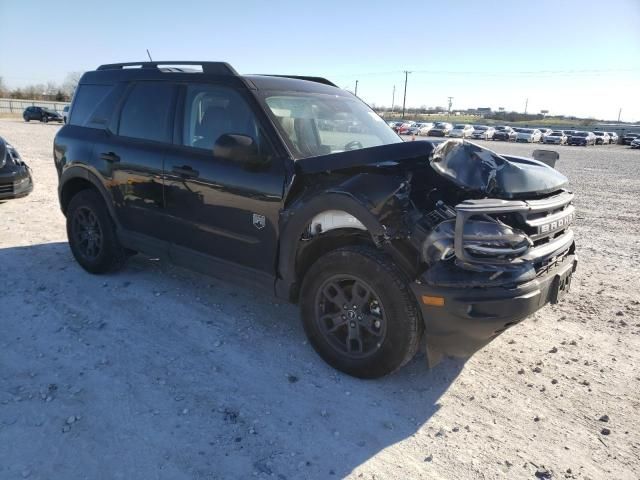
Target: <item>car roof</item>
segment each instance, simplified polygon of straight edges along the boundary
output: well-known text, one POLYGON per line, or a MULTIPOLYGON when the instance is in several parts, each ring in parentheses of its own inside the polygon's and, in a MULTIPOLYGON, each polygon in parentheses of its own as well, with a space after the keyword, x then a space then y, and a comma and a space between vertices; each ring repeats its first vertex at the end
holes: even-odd
POLYGON ((349 92, 341 89, 327 79, 321 77, 292 75, 240 75, 227 63, 223 62, 189 61, 159 61, 155 62, 141 62, 109 64, 99 66, 95 71, 86 72, 80 80, 80 84, 107 83, 122 81, 149 80, 169 80, 190 83, 205 81, 214 81, 241 88, 247 88, 251 90, 269 90, 316 93, 323 93, 344 96, 352 96, 349 92))

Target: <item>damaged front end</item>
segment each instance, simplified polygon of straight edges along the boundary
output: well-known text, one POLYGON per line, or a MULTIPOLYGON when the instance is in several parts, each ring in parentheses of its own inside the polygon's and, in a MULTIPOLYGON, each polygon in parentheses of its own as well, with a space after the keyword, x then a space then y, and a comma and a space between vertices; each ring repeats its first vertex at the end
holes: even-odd
POLYGON ((567 179, 555 169, 537 160, 501 155, 472 143, 452 140, 440 143, 420 141, 386 145, 300 160, 297 166, 306 182, 305 192, 289 207, 284 220, 283 245, 280 267, 286 284, 294 283, 294 275, 286 276, 300 261, 288 252, 295 251, 287 242, 287 238, 301 238, 303 246, 296 251, 311 251, 314 245, 333 234, 338 240, 349 234, 368 235, 375 245, 386 250, 411 281, 410 285, 422 312, 429 365, 435 365, 443 355, 468 356, 500 334, 549 302, 556 303, 568 289, 577 264, 573 231, 569 228, 575 216, 572 193, 566 189, 567 179))
POLYGON ((573 194, 565 189, 567 178, 543 163, 528 159, 502 156, 471 143, 447 142, 436 147, 429 158, 432 169, 464 193, 455 204, 446 203, 447 187, 443 185, 428 192, 433 206, 414 223, 412 242, 420 251, 425 267, 412 286, 423 311, 429 362, 435 364, 443 354, 468 356, 504 331, 548 303, 556 303, 568 289, 577 264, 573 231, 569 228, 574 218, 573 194))
POLYGON ((30 169, 20 156, 16 149, 5 141, 1 136, 0 138, 0 201, 5 200, 19 198, 26 196, 33 190, 33 183, 30 169))

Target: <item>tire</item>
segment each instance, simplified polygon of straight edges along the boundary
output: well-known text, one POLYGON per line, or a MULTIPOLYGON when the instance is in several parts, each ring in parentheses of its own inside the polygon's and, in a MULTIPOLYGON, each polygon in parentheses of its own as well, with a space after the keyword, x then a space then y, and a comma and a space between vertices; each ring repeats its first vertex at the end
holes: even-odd
POLYGON ((30 123, 30 117, 26 116, 24 117, 24 121, 28 123, 29 121, 30 123))
POLYGON ((45 115, 43 116, 41 121, 45 123, 48 123, 48 117, 45 115))
POLYGON ((118 270, 124 265, 127 255, 116 236, 115 225, 103 200, 99 193, 91 188, 81 191, 71 198, 66 214, 66 225, 69 244, 73 255, 76 260, 86 271, 96 274, 100 274, 118 270))
POLYGON ((305 275, 301 290, 300 301, 303 325, 310 342, 316 351, 329 365, 351 376, 366 379, 378 378, 398 370, 412 359, 418 350, 424 327, 419 310, 406 278, 390 258, 375 248, 366 246, 349 246, 329 252, 317 260, 305 275), (353 294, 357 287, 358 295, 353 294))

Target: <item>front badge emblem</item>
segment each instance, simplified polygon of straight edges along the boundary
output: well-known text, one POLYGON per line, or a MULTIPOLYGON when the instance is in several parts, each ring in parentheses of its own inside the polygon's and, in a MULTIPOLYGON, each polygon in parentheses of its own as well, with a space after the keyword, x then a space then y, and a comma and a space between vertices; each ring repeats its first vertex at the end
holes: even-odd
POLYGON ((265 215, 261 215, 254 213, 252 217, 253 224, 255 228, 261 230, 265 227, 266 223, 265 215))

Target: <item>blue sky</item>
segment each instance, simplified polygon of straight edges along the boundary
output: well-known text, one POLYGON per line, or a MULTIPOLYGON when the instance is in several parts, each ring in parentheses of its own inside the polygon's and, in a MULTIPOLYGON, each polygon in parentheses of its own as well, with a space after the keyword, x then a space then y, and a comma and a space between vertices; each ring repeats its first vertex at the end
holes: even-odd
POLYGON ((621 106, 623 120, 640 122, 640 0, 580 1, 481 1, 461 0, 454 2, 334 1, 179 1, 80 1, 0 0, 0 75, 9 86, 63 80, 67 72, 92 69, 102 63, 145 60, 148 47, 156 60, 227 60, 241 73, 279 73, 321 75, 350 90, 359 79, 358 95, 371 104, 390 106, 394 84, 396 88, 396 104, 401 104, 405 69, 415 72, 408 77, 407 106, 446 106, 447 96, 453 96, 454 108, 491 106, 523 111, 527 97, 529 113, 547 109, 552 113, 615 119, 621 106))

